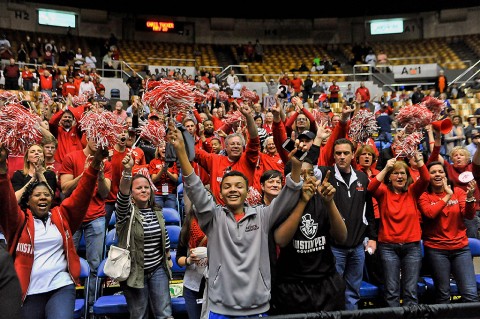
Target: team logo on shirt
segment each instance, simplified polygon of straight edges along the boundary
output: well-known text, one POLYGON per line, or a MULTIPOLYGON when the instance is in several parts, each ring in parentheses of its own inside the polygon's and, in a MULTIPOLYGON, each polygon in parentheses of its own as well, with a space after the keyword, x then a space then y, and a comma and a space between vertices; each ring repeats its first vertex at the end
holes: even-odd
POLYGON ((356 190, 359 191, 364 191, 364 187, 360 181, 357 181, 357 183, 356 190))
POLYGON ((317 223, 312 219, 310 214, 305 214, 302 218, 302 224, 300 227, 301 232, 309 239, 313 239, 315 236, 317 232, 318 228, 318 223, 317 223))

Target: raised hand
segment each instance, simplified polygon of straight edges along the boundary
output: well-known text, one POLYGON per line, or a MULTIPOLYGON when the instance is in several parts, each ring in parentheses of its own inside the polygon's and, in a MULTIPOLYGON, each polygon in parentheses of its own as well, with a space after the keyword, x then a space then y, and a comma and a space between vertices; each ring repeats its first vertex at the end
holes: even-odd
POLYGON ((316 178, 314 177, 307 177, 309 178, 305 178, 302 189, 302 193, 301 200, 304 200, 302 201, 307 202, 312 198, 316 191, 316 178))
POLYGON ((336 190, 332 184, 330 184, 329 180, 331 172, 329 169, 326 173, 324 178, 322 182, 318 181, 316 182, 317 186, 317 191, 325 202, 329 202, 332 201, 334 196, 336 192, 336 190))
POLYGON ((109 154, 108 152, 108 148, 99 146, 96 151, 90 164, 92 166, 96 169, 101 170, 103 170, 103 161, 107 158, 109 154))
POLYGON ((131 171, 134 164, 134 160, 133 157, 130 152, 126 154, 122 161, 122 164, 124 168, 124 171, 131 171))
POLYGON ((467 198, 471 198, 474 197, 475 187, 476 189, 476 184, 477 184, 475 180, 473 180, 469 182, 467 188, 467 198))
POLYGON ((388 160, 385 166, 386 171, 387 170, 391 170, 396 162, 396 158, 392 158, 388 160))

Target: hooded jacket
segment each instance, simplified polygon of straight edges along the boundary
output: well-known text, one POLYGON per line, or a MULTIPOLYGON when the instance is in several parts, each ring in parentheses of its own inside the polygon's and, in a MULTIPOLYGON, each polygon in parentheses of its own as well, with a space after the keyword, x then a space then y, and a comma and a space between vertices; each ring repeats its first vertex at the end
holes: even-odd
POLYGON ((271 286, 271 279, 268 240, 268 235, 272 227, 278 219, 283 218, 290 213, 298 201, 303 182, 295 183, 287 174, 285 187, 269 206, 262 205, 253 207, 245 205, 244 210, 245 214, 238 223, 235 219, 234 214, 226 207, 216 204, 213 198, 209 196, 198 176, 193 173, 188 176, 184 176, 184 187, 196 209, 196 214, 201 229, 208 237, 208 286, 209 310, 221 314, 234 316, 260 314, 269 310, 269 305, 271 286))
MULTIPOLYGON (((34 218, 32 213, 28 208, 25 212, 21 210, 17 202, 14 191, 7 174, 0 174, 0 224, 4 231, 8 246, 9 253, 13 256, 15 269, 21 285, 22 291, 22 300, 25 300, 30 281, 30 277, 34 260, 34 247, 35 239, 34 218)), ((84 173, 72 195, 64 200, 61 205, 51 209, 51 223, 55 224, 62 236, 63 240, 64 251, 67 261, 67 269, 72 279, 75 283, 79 283, 80 267, 80 261, 73 240, 73 235, 80 226, 87 211, 95 186, 97 179, 98 171, 90 166, 84 173)))

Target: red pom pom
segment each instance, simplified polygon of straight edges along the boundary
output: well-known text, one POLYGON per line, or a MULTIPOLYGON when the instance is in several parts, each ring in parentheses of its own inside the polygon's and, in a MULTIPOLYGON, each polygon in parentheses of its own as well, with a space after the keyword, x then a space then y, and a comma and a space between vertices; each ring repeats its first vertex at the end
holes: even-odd
POLYGON ((147 83, 147 88, 142 97, 142 102, 147 105, 148 105, 163 114, 176 114, 180 112, 185 114, 193 108, 195 104, 195 97, 199 98, 196 88, 191 84, 174 80, 164 79, 160 81, 155 81, 152 83, 147 83))
POLYGON ((357 112, 355 116, 351 119, 350 128, 348 135, 355 141, 363 144, 370 138, 371 138, 374 133, 378 131, 378 125, 374 114, 366 109, 362 109, 357 112))
POLYGON ((20 104, 12 103, 8 103, 1 108, 0 115, 0 143, 4 145, 9 151, 11 153, 17 155, 24 155, 25 153, 31 145, 40 143, 42 139, 42 133, 39 127, 40 118, 38 115, 31 113, 20 104))
POLYGON ((258 190, 252 186, 250 186, 248 190, 248 194, 246 200, 245 200, 248 205, 253 206, 258 205, 262 203, 262 196, 258 190))
POLYGON ((420 104, 413 105, 408 105, 401 109, 398 113, 396 117, 397 122, 403 127, 406 127, 406 132, 409 133, 416 131, 421 131, 423 128, 431 123, 433 119, 433 113, 426 107, 420 104))
POLYGON ((443 111, 445 108, 445 101, 434 97, 429 96, 425 96, 427 97, 424 97, 421 103, 419 104, 429 109, 433 114, 432 121, 434 121, 440 119, 443 111))
POLYGON ((220 91, 218 94, 218 99, 223 102, 228 101, 228 94, 224 91, 220 91))
POLYGON ((144 138, 148 140, 154 145, 156 146, 156 147, 165 143, 166 129, 165 124, 159 121, 150 120, 146 125, 145 125, 141 127, 140 138, 144 138))
POLYGON ((97 112, 93 111, 86 111, 82 116, 79 122, 81 130, 84 131, 88 139, 93 139, 98 147, 102 147, 106 148, 114 146, 117 140, 117 136, 123 132, 124 128, 123 124, 118 122, 116 116, 112 112, 106 111, 101 111, 97 112))
POLYGON ((252 91, 247 89, 246 86, 243 86, 240 92, 241 98, 245 100, 250 100, 248 101, 252 102, 256 101, 257 97, 257 95, 256 93, 252 91))

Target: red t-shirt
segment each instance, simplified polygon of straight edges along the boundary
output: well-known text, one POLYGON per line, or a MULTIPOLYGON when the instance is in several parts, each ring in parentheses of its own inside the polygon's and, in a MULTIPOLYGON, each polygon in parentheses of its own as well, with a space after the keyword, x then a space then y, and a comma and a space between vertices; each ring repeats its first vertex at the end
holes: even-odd
MULTIPOLYGON (((157 188, 156 195, 166 195, 167 193, 165 187, 169 188, 168 189, 168 194, 176 194, 176 189, 177 183, 170 179, 166 171, 161 176, 159 180, 154 183, 155 187, 157 188)), ((149 171, 150 175, 158 174, 166 164, 163 159, 155 158, 150 161, 149 167, 149 171)), ((170 167, 166 170, 172 174, 178 174, 178 169, 175 161, 172 167, 170 167)))
POLYGON ((69 153, 73 151, 82 150, 84 147, 81 142, 81 135, 76 125, 73 125, 70 130, 66 131, 63 127, 59 126, 58 124, 64 112, 63 111, 59 111, 52 116, 49 122, 49 128, 53 135, 57 138, 58 144, 57 149, 54 155, 54 159, 58 162, 63 163, 63 158, 69 153))
MULTIPOLYGON (((62 168, 59 174, 60 176, 64 174, 71 174, 75 178, 83 173, 85 168, 86 156, 82 150, 78 150, 70 153, 66 155, 62 164, 62 168)), ((95 195, 92 198, 85 217, 83 222, 88 222, 105 215, 105 200, 101 198, 98 194, 98 180, 94 192, 95 195)), ((105 178, 112 180, 112 167, 110 162, 106 161, 104 167, 104 174, 105 178)))
POLYGON ((111 186, 109 194, 105 202, 108 203, 115 203, 119 189, 119 185, 121 177, 123 170, 123 165, 122 163, 123 159, 130 149, 126 148, 125 152, 119 152, 113 148, 113 154, 109 162, 111 163, 112 169, 111 186))
POLYGON ((254 173, 256 168, 259 155, 259 138, 257 137, 253 139, 249 139, 245 150, 237 162, 233 162, 226 156, 206 152, 205 150, 196 150, 196 161, 210 173, 210 185, 212 193, 215 197, 217 203, 220 204, 224 203, 220 197, 220 184, 225 173, 229 170, 234 170, 239 171, 246 175, 249 181, 249 185, 253 185, 254 179, 254 173))

